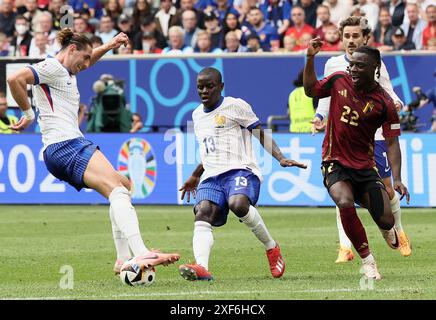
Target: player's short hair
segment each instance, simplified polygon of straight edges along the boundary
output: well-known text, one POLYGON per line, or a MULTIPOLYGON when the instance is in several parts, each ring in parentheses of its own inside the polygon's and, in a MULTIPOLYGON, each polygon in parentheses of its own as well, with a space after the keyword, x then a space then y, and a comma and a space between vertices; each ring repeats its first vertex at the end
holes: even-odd
POLYGON ((340 36, 342 39, 344 28, 348 26, 359 26, 361 30, 364 37, 369 36, 371 32, 371 28, 368 23, 368 21, 366 18, 359 16, 350 16, 340 22, 339 27, 340 36))
POLYGON ((219 82, 217 83, 222 83, 222 76, 220 72, 216 69, 212 67, 206 67, 200 71, 198 75, 202 75, 203 74, 207 75, 212 76, 219 82))
POLYGON ((368 46, 364 45, 366 46, 362 46, 356 49, 355 52, 363 53, 369 55, 379 67, 381 64, 381 57, 380 52, 378 49, 368 46))
POLYGON ((92 47, 92 44, 89 38, 84 35, 82 35, 78 33, 74 33, 71 29, 67 28, 65 28, 58 33, 56 37, 61 46, 61 50, 65 49, 67 47, 72 44, 75 44, 78 50, 83 50, 88 46, 92 47))

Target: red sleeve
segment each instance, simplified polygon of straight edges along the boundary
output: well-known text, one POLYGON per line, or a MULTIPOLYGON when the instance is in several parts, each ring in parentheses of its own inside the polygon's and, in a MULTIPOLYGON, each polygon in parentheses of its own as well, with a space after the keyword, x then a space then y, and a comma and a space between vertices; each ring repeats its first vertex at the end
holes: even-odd
POLYGON ((342 72, 343 71, 339 71, 334 73, 323 79, 316 82, 313 88, 313 91, 314 97, 320 98, 324 98, 330 96, 331 96, 331 91, 334 85, 335 81, 346 76, 346 73, 342 72))
POLYGON ((422 38, 422 45, 423 47, 427 47, 428 45, 428 41, 429 39, 427 29, 426 27, 423 31, 422 38))
POLYGON ((394 103, 392 99, 386 100, 385 98, 385 102, 387 106, 387 115, 385 123, 383 125, 383 135, 385 138, 392 137, 400 136, 401 135, 400 124, 400 120, 394 103))

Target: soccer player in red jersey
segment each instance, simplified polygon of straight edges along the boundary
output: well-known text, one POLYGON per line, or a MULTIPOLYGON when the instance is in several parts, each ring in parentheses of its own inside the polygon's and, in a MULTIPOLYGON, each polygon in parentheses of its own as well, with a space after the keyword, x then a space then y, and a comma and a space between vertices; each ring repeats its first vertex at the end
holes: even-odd
POLYGON ((356 49, 351 58, 348 73, 340 71, 334 73, 320 81, 317 80, 314 68, 314 57, 320 50, 323 41, 317 38, 310 41, 308 49, 303 81, 306 95, 319 98, 331 96, 329 115, 322 151, 322 169, 324 177, 324 183, 331 197, 338 207, 345 232, 362 259, 364 275, 373 279, 381 279, 375 260, 369 248, 365 230, 357 215, 354 202, 368 209, 390 247, 395 248, 399 246, 398 232, 394 227, 394 219, 390 206, 389 198, 382 180, 377 172, 374 156, 374 133, 381 125, 388 149, 388 157, 393 173, 394 189, 401 194, 401 199, 405 196, 409 204, 410 196, 407 189, 401 181, 401 154, 398 138, 400 134, 400 123, 394 102, 374 78, 375 74, 379 75, 381 63, 380 52, 376 49, 366 46, 356 49))

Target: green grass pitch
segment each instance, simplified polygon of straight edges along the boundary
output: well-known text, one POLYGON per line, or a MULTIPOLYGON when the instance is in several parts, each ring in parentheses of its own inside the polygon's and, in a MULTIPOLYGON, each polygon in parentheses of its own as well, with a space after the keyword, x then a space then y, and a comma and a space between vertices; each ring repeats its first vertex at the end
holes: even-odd
POLYGON ((335 265, 337 242, 335 210, 331 208, 285 208, 263 207, 259 209, 272 235, 280 244, 287 264, 285 275, 279 279, 273 279, 270 275, 264 249, 250 231, 231 214, 225 226, 214 230, 215 241, 210 261, 210 269, 216 279, 212 282, 188 282, 178 275, 177 265, 193 260, 192 243, 193 215, 190 207, 138 206, 137 210, 144 241, 149 248, 158 248, 164 251, 178 251, 182 257, 180 263, 166 267, 158 267, 156 271, 156 281, 151 287, 129 287, 122 284, 119 278, 114 276, 112 269, 115 257, 107 206, 0 206, 1 217, 0 224, 1 245, 0 256, 0 299, 206 299, 275 299, 436 299, 436 209, 403 209, 403 224, 412 241, 414 253, 406 258, 387 246, 370 216, 363 209, 358 212, 365 225, 371 247, 383 279, 375 283, 373 290, 361 290, 360 258, 346 264, 335 265), (73 289, 60 289, 63 275, 59 270, 66 265, 73 267, 73 289))

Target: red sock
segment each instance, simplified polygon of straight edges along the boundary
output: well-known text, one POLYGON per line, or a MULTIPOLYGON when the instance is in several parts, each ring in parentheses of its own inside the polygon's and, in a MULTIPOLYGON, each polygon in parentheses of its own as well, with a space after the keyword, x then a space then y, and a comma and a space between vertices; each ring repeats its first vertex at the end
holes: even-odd
POLYGON ((368 242, 365 230, 357 214, 355 207, 340 209, 340 215, 342 224, 345 232, 348 237, 361 258, 367 257, 370 253, 368 242))

